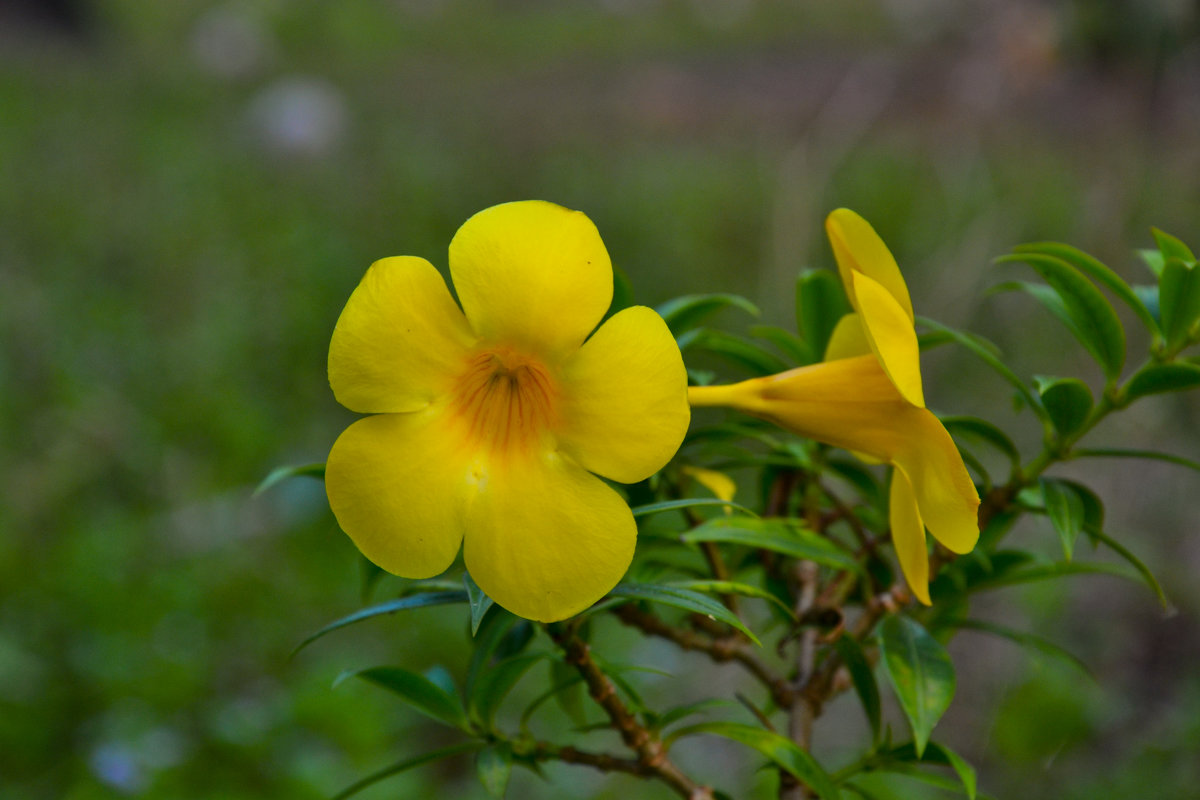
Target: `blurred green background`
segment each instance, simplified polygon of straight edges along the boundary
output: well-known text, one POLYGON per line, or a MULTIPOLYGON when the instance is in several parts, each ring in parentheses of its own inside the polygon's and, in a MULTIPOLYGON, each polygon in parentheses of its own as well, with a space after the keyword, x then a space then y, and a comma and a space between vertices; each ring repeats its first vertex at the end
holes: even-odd
MULTIPOLYGON (((790 325, 792 281, 800 267, 830 265, 820 224, 831 207, 850 205, 874 223, 904 265, 919 312, 993 337, 1025 373, 1097 375, 1054 322, 1024 299, 983 292, 1020 269, 990 267, 990 258, 1023 241, 1053 237, 1084 247, 1134 281, 1143 279, 1130 248, 1148 245, 1151 224, 1200 246, 1200 4, 1181 0, 1065 3, 869 0, 781 3, 758 0, 523 0, 60 2, 3 0, 0 12, 0 798, 322 798, 387 763, 444 741, 440 733, 369 685, 329 686, 340 671, 388 662, 462 670, 462 609, 421 611, 344 631, 287 660, 304 635, 362 603, 359 557, 329 515, 319 483, 299 479, 252 500, 251 489, 274 465, 320 461, 352 415, 335 405, 323 372, 328 338, 345 299, 374 258, 413 253, 444 267, 446 243, 469 214, 500 201, 540 197, 587 211, 645 304, 686 292, 739 291, 760 304, 767 322, 790 325)), ((953 642, 960 692, 937 734, 980 767, 982 788, 1002 798, 1192 798, 1200 781, 1200 597, 1194 503, 1200 476, 1159 465, 1089 462, 1064 472, 1093 484, 1110 503, 1110 529, 1158 570, 1181 613, 1165 620, 1146 589, 1102 577, 986 597, 977 614, 1042 633, 1085 657, 1097 683, 970 632, 953 642)), ((1005 388, 959 353, 934 351, 925 365, 935 408, 985 415, 1037 445, 1027 419, 1015 417, 1005 388)), ((1198 403, 1184 396, 1149 400, 1100 431, 1095 441, 1197 454, 1198 403)), ((554 786, 516 774, 509 797, 662 797, 664 790, 578 768, 548 768, 554 786)), ((485 797, 467 761, 452 761, 379 786, 363 797, 485 797)), ((630 660, 653 659, 676 676, 645 681, 657 693, 736 686, 733 675, 691 656, 640 645, 630 660)), ((704 779, 770 797, 769 779, 741 752, 683 752, 704 779)), ((844 697, 817 723, 818 755, 839 764, 862 739, 861 713, 844 697)), ((881 797, 925 797, 924 787, 879 780, 881 797)), ((1035 526, 1021 535, 1053 543, 1053 533, 1035 526)), ((619 648, 623 631, 600 631, 619 648)))

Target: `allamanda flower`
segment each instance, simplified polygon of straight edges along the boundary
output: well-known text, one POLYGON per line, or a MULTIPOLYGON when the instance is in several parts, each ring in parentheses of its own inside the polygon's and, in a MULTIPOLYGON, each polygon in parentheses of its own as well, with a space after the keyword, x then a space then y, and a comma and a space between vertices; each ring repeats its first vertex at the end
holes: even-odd
POLYGON ((831 213, 825 223, 845 289, 854 311, 839 320, 826 351, 826 362, 728 386, 690 387, 689 399, 692 406, 727 406, 764 418, 799 434, 894 466, 890 490, 890 521, 896 553, 907 582, 919 600, 928 605, 928 558, 924 528, 953 553, 969 553, 978 539, 977 509, 980 501, 960 455, 944 426, 924 405, 914 318, 908 291, 893 256, 871 226, 855 212, 842 208, 831 213))
POLYGON ((326 466, 326 493, 340 526, 368 558, 386 570, 411 579, 431 577, 450 567, 462 543, 466 567, 479 586, 501 606, 539 622, 563 619, 589 606, 614 586, 627 569, 635 548, 636 526, 626 502, 596 475, 627 484, 647 478, 673 457, 689 424, 685 369, 676 343, 662 319, 648 307, 631 307, 612 316, 588 338, 612 302, 613 280, 609 256, 593 223, 583 214, 544 201, 502 204, 477 213, 458 230, 449 247, 449 267, 462 309, 455 303, 438 271, 423 258, 394 256, 374 263, 350 298, 335 327, 329 354, 329 379, 337 400, 351 410, 372 415, 353 423, 335 442, 326 466))

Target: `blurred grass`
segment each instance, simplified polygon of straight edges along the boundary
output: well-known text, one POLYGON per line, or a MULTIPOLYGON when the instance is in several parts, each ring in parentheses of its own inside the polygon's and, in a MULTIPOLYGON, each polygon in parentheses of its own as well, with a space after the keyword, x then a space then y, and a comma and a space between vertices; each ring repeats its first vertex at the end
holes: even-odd
MULTIPOLYGON (((889 3, 619 2, 566 6, 536 2, 144 3, 116 0, 91 5, 82 36, 0 23, 0 469, 0 798, 213 797, 323 797, 365 773, 437 741, 438 735, 364 686, 328 687, 339 671, 393 660, 414 668, 459 663, 459 614, 432 610, 342 633, 288 663, 286 654, 305 634, 360 603, 357 556, 328 515, 319 483, 295 482, 252 501, 248 490, 276 464, 318 462, 351 416, 334 404, 323 375, 328 336, 344 301, 371 260, 393 254, 419 254, 444 267, 448 239, 467 216, 495 202, 539 196, 587 211, 645 303, 697 290, 745 292, 773 323, 789 324, 791 282, 799 267, 829 263, 819 226, 829 208, 847 204, 874 222, 901 260, 922 313, 980 330, 1041 372, 1088 369, 1064 349, 1040 346, 1065 337, 1026 303, 981 299, 990 257, 1029 238, 1067 239, 1136 276, 1128 248, 1147 243, 1151 223, 1200 244, 1200 157, 1194 146, 1200 99, 1186 76, 1196 63, 1195 18, 1167 27, 1155 2, 1136 18, 1172 35, 1113 37, 1111 27, 1017 3, 1008 11, 946 11, 935 26, 889 3)), ((996 711, 997 748, 986 738, 994 695, 964 708, 953 731, 977 738, 962 751, 982 762, 983 779, 1027 797, 1085 796, 1129 797, 1173 769, 1182 799, 1194 784, 1195 727, 1127 709, 1114 718, 1153 735, 1149 749, 1120 736, 1106 711, 1080 712, 1074 748, 1045 770, 1092 777, 1046 793, 1042 772, 1019 766, 1049 755, 1004 745, 1051 711, 1026 688, 1025 719, 996 711)), ((1117 504, 1147 495, 1158 501, 1115 512, 1130 528, 1148 518, 1168 534, 1135 548, 1163 568, 1188 616, 1198 605, 1190 575, 1200 557, 1182 541, 1180 516, 1159 509, 1195 490, 1175 473, 1158 481, 1113 470, 1108 494, 1117 504)), ((1009 418, 1008 397, 959 355, 933 356, 937 405, 1009 418)), ((1197 684, 1182 665, 1198 651, 1194 629, 1172 625, 1166 660, 1130 677, 1109 663, 1109 700, 1145 680, 1161 681, 1195 708, 1197 684)), ((1100 655, 1115 630, 1152 646, 1162 630, 1134 589, 1125 589, 1085 651, 1100 655)), ((484 796, 470 771, 457 764, 398 779, 372 796, 484 796)), ((633 781, 554 771, 579 784, 566 795, 519 777, 510 796, 631 796, 633 781)), ((1183 447, 1175 435, 1195 406, 1163 400, 1123 433, 1183 447)), ((1037 603, 1013 604, 1053 635, 1074 624, 1037 603)), ((966 655, 960 669, 985 686, 987 669, 966 655)))

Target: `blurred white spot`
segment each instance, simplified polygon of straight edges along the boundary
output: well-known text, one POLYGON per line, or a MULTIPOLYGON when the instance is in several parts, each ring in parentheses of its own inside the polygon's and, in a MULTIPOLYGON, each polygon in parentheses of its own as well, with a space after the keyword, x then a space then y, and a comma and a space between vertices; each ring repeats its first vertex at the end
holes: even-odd
POLYGON ((138 794, 146 788, 147 780, 144 770, 139 763, 135 752, 127 744, 110 742, 98 745, 89 756, 89 764, 93 773, 103 783, 126 794, 138 794))
POLYGON ((342 94, 329 82, 320 79, 292 77, 280 80, 268 86, 254 97, 249 108, 249 120, 255 132, 269 149, 285 155, 312 157, 329 154, 342 140, 347 124, 347 110, 342 94))

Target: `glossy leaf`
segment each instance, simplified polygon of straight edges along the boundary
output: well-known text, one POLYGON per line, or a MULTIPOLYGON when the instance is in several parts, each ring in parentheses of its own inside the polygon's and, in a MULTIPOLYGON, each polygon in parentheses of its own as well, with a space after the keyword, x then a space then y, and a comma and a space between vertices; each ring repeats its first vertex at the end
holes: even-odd
POLYGON ((728 708, 737 704, 720 698, 709 698, 670 709, 662 714, 656 721, 656 728, 661 730, 690 716, 703 713, 716 708, 728 708))
POLYGON ((824 565, 861 572, 861 566, 855 558, 828 539, 814 533, 806 528, 776 519, 716 519, 685 532, 680 538, 687 543, 708 542, 720 542, 740 545, 777 552, 793 558, 811 560, 824 565))
POLYGON ((1119 376, 1125 357, 1125 337, 1121 323, 1110 303, 1091 281, 1063 259, 1037 253, 1024 252, 998 258, 999 262, 1023 261, 1034 269, 1061 298, 1068 316, 1068 327, 1080 342, 1099 363, 1110 380, 1119 376))
POLYGON ((1192 389, 1200 385, 1200 366, 1182 362, 1151 364, 1135 374, 1124 387, 1125 401, 1130 402, 1147 395, 1192 389))
POLYGON ((812 270, 801 274, 796 284, 796 316, 798 332, 810 351, 810 362, 822 361, 830 337, 838 321, 851 310, 838 275, 829 270, 812 270))
POLYGON ((1159 283, 1159 293, 1160 315, 1164 335, 1170 347, 1177 347, 1186 341, 1193 325, 1200 316, 1200 270, 1193 261, 1186 263, 1175 258, 1171 258, 1166 261, 1159 283))
POLYGON ((463 576, 463 582, 468 595, 471 618, 471 636, 475 636, 483 618, 494 602, 476 583, 469 573, 464 571, 463 576))
POLYGON ((872 730, 875 740, 878 741, 881 733, 881 699, 874 673, 859 644, 851 636, 841 636, 833 642, 837 653, 846 667, 872 730))
POLYGON ((717 735, 751 747, 809 787, 823 800, 840 800, 840 794, 832 778, 811 756, 792 741, 774 732, 744 724, 728 722, 706 722, 675 731, 667 740, 674 741, 683 737, 700 734, 717 735))
POLYGON ((917 756, 923 753, 933 728, 950 704, 955 691, 955 673, 950 657, 942 646, 918 622, 907 616, 893 614, 886 617, 878 629, 882 659, 886 673, 912 728, 917 756))
POLYGON ((681 588, 651 584, 626 582, 617 585, 610 593, 612 597, 659 603, 688 611, 705 615, 731 626, 747 635, 756 644, 761 644, 756 636, 731 611, 718 601, 697 592, 681 588))
POLYGON ((977 777, 975 769, 959 755, 944 745, 934 742, 929 742, 924 754, 917 755, 912 744, 905 744, 893 750, 890 756, 904 762, 917 762, 927 764, 936 764, 952 768, 957 775, 969 800, 975 800, 977 793, 977 777))
POLYGON ((344 800, 387 778, 401 773, 413 768, 457 755, 480 749, 484 744, 478 741, 471 741, 443 748, 418 756, 400 761, 390 766, 376 772, 356 782, 334 796, 331 800, 344 800))
POLYGON ((1043 478, 1040 483, 1044 499, 1045 510, 1055 530, 1058 534, 1065 558, 1068 562, 1072 560, 1074 543, 1084 525, 1084 504, 1071 486, 1055 479, 1043 478))
POLYGON ((271 471, 254 490, 252 497, 256 497, 276 485, 292 477, 308 477, 324 481, 325 466, 324 462, 298 466, 281 466, 271 471))
POLYGON ((1066 244, 1054 242, 1040 242, 1021 245, 1013 249, 1015 253, 1033 252, 1058 258, 1070 264, 1111 291, 1137 315, 1152 335, 1159 332, 1158 324, 1148 308, 1128 284, 1115 272, 1097 259, 1081 250, 1066 244))
POLYGON ((451 603, 467 602, 466 591, 439 591, 412 595, 372 606, 353 613, 325 626, 302 641, 292 652, 293 656, 308 645, 329 633, 352 624, 374 617, 422 607, 451 603))
POLYGON ((736 595, 761 599, 765 600, 774 605, 786 615, 795 621, 795 614, 789 606, 769 591, 753 585, 735 581, 701 579, 703 580, 673 581, 666 585, 700 592, 724 595, 736 595))
POLYGON ((476 754, 476 773, 485 789, 491 796, 499 798, 504 797, 511 773, 513 760, 511 746, 506 741, 487 746, 476 754))
POLYGON ((699 294, 676 297, 659 305, 655 309, 664 320, 674 335, 678 336, 684 332, 694 328, 711 315, 723 309, 731 307, 737 308, 755 317, 760 315, 759 309, 750 301, 738 295, 723 293, 721 294, 699 294))
POLYGON ((1090 388, 1081 380, 1074 378, 1060 378, 1056 379, 1039 377, 1035 379, 1044 406, 1055 428, 1061 436, 1067 437, 1076 432, 1082 427, 1093 407, 1093 398, 1090 388))
POLYGON ((756 513, 752 510, 736 503, 715 498, 689 498, 685 499, 658 502, 632 507, 631 511, 635 518, 679 509, 709 506, 717 506, 734 510, 752 517, 757 517, 756 513))
POLYGON ((442 723, 465 730, 469 727, 459 700, 424 676, 400 667, 377 667, 354 673, 360 678, 383 688, 396 695, 413 708, 423 714, 442 723))

